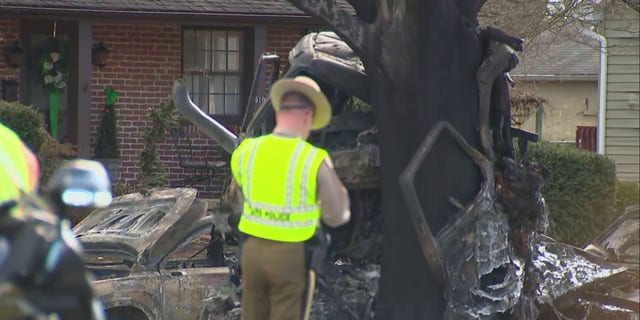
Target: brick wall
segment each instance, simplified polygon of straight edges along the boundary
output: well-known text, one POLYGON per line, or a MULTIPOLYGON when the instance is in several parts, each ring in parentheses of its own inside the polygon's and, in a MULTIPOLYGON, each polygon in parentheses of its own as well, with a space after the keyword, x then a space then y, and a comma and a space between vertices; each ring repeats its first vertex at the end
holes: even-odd
POLYGON ((288 67, 288 58, 289 52, 306 33, 307 28, 286 28, 275 26, 269 26, 267 30, 267 52, 275 53, 279 55, 281 59, 280 66, 280 70, 283 71, 288 67))
MULTIPOLYGON (((104 86, 111 86, 120 93, 117 106, 118 118, 118 138, 120 143, 122 166, 119 174, 122 181, 136 181, 140 175, 138 157, 143 148, 142 134, 152 125, 147 115, 149 108, 157 107, 163 99, 169 98, 173 81, 180 77, 181 53, 181 35, 179 26, 106 24, 95 24, 93 31, 94 41, 102 41, 107 44, 110 54, 108 65, 100 69, 93 67, 92 80, 91 145, 95 145, 98 127, 104 103, 104 86)), ((282 69, 286 68, 289 51, 306 32, 304 28, 295 28, 269 27, 267 35, 267 51, 277 53, 282 59, 281 65, 282 69)), ((195 157, 199 160, 219 160, 228 163, 229 155, 192 125, 187 125, 186 131, 196 148, 203 149, 196 152, 195 157)), ((158 147, 160 158, 168 169, 170 174, 170 184, 174 185, 181 180, 195 173, 192 171, 183 169, 178 166, 179 156, 170 138, 158 147)), ((229 176, 228 168, 224 168, 217 173, 212 186, 197 185, 200 197, 214 198, 220 195, 229 176)))
MULTIPOLYGON (((119 174, 119 182, 135 183, 140 176, 139 157, 144 145, 143 134, 152 125, 147 113, 150 108, 157 108, 163 100, 170 98, 173 81, 181 76, 181 30, 179 26, 108 23, 94 23, 93 28, 93 42, 103 41, 111 53, 106 67, 100 68, 93 66, 92 74, 91 93, 90 142, 92 156, 105 101, 104 88, 109 86, 116 90, 119 94, 116 106, 117 118, 117 134, 122 162, 119 174)), ((281 58, 281 70, 286 68, 289 51, 306 32, 306 28, 288 28, 269 26, 267 34, 267 51, 277 53, 281 58)), ((185 129, 196 148, 203 148, 195 154, 197 160, 220 160, 228 163, 229 155, 218 147, 194 126, 188 124, 185 129)), ((194 172, 180 168, 177 151, 171 139, 168 139, 158 147, 160 159, 168 169, 171 185, 176 185, 179 180, 194 174, 194 172)), ((19 39, 19 20, 0 19, 0 48, 12 45, 19 39)), ((200 197, 211 198, 218 197, 223 190, 228 174, 228 168, 223 168, 216 176, 212 186, 197 185, 200 197)), ((9 67, 3 57, 0 61, 0 80, 18 80, 20 69, 9 67)))
MULTIPOLYGON (((120 178, 121 182, 134 182, 140 177, 139 156, 144 147, 143 134, 152 124, 148 114, 149 109, 159 107, 162 101, 170 98, 173 81, 181 76, 181 31, 180 26, 123 24, 94 24, 93 33, 94 42, 103 41, 111 52, 106 66, 100 69, 94 66, 92 73, 91 100, 91 116, 90 131, 92 149, 95 145, 105 100, 104 88, 109 85, 119 93, 116 106, 118 139, 121 152, 121 161, 120 178)), ((170 184, 175 186, 178 181, 195 173, 191 170, 183 170, 178 164, 180 159, 172 139, 168 139, 158 146, 158 155, 169 172, 170 184)), ((202 135, 193 125, 187 125, 186 131, 195 146, 204 149, 196 153, 197 160, 220 160, 228 162, 228 155, 218 149, 211 140, 202 135)), ((225 168, 216 176, 215 183, 211 186, 197 185, 200 197, 211 198, 216 197, 222 192, 223 182, 227 176, 225 168)))
MULTIPOLYGON (((20 35, 19 29, 20 25, 19 20, 9 19, 0 19, 0 48, 1 52, 0 59, 0 81, 5 80, 12 80, 19 81, 20 67, 13 67, 8 65, 6 59, 4 50, 8 47, 14 47, 15 42, 19 41, 20 35)), ((22 43, 18 45, 22 48, 22 43)))

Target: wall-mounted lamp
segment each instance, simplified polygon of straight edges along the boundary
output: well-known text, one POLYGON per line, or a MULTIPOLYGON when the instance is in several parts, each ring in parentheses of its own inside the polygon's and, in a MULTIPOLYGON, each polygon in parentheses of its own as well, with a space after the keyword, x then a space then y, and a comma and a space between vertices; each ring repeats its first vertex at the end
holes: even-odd
POLYGON ((6 55, 7 63, 11 66, 15 67, 19 67, 21 64, 23 60, 24 56, 24 50, 18 46, 18 42, 16 42, 13 47, 10 47, 6 49, 6 55))
POLYGON ((99 67, 104 67, 107 63, 109 52, 102 42, 97 43, 92 49, 92 63, 95 65, 99 67))

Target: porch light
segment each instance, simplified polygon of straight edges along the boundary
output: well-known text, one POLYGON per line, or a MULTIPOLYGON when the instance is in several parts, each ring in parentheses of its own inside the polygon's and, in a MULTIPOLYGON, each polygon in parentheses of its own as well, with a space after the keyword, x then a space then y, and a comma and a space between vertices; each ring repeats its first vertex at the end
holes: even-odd
POLYGON ((94 46, 92 50, 92 63, 97 66, 100 67, 104 67, 107 63, 109 52, 102 42, 100 42, 94 46))
POLYGON ((16 42, 13 47, 11 47, 6 49, 6 53, 7 63, 11 66, 15 67, 19 67, 20 66, 24 56, 24 50, 18 46, 18 42, 16 42))

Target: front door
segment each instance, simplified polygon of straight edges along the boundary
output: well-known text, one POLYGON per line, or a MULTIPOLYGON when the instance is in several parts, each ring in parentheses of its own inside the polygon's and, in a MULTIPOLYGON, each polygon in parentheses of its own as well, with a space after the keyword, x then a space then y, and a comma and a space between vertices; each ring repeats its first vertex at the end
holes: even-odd
POLYGON ((78 24, 74 21, 22 20, 22 39, 26 49, 26 66, 22 73, 22 91, 20 95, 22 103, 32 106, 37 109, 43 114, 48 132, 53 134, 58 141, 77 144, 77 122, 78 72, 77 68, 78 38, 78 24), (47 77, 43 75, 43 69, 46 71, 53 67, 54 71, 47 77), (51 51, 60 51, 53 48, 62 48, 59 55, 51 55, 51 51), (46 60, 55 64, 42 64, 46 60), (67 76, 52 76, 51 74, 58 74, 67 76))

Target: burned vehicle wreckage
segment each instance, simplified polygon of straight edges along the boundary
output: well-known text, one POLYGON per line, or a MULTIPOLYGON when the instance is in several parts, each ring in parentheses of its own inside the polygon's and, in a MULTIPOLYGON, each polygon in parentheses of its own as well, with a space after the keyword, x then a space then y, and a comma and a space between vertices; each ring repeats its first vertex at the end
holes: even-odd
MULTIPOLYGON (((508 81, 506 73, 518 63, 514 49, 518 44, 489 41, 486 57, 478 72, 480 108, 479 131, 482 150, 473 149, 447 122, 436 123, 399 179, 415 229, 410 231, 415 232, 431 269, 423 271, 439 274, 447 305, 445 319, 638 319, 639 297, 638 255, 635 251, 635 263, 621 263, 618 256, 612 255, 611 241, 594 243, 586 250, 557 242, 544 235, 548 222, 545 204, 540 192, 545 171, 543 166, 528 161, 526 155, 527 142, 538 140, 535 134, 511 128, 508 112, 490 109, 495 81, 508 81), (435 236, 427 224, 412 185, 414 175, 438 138, 445 134, 450 135, 478 166, 484 179, 477 196, 466 206, 453 199, 449 201, 460 210, 435 236), (518 140, 518 156, 512 144, 513 138, 518 140)), ((306 75, 316 80, 333 105, 333 117, 328 127, 311 134, 310 142, 329 151, 337 173, 350 192, 352 219, 348 225, 335 229, 325 228, 331 239, 325 267, 319 275, 311 315, 312 319, 373 319, 382 252, 382 221, 379 172, 380 162, 374 114, 369 106, 370 94, 364 67, 352 50, 331 31, 305 35, 290 52, 288 68, 283 77, 306 75)), ((222 255, 221 237, 231 244, 238 235, 235 227, 242 208, 234 184, 230 183, 212 217, 184 213, 181 219, 188 225, 158 232, 153 241, 166 240, 162 243, 129 251, 131 258, 117 257, 110 260, 126 261, 126 271, 118 276, 116 263, 101 260, 88 263, 99 276, 99 292, 110 296, 105 303, 108 308, 132 307, 142 310, 140 319, 153 318, 160 314, 170 314, 172 319, 199 314, 201 319, 240 319, 237 294, 241 294, 240 268, 233 251, 225 250, 224 265, 197 265, 195 257, 206 249, 209 260, 222 255), (155 292, 166 296, 170 291, 162 282, 176 277, 176 297, 153 298, 153 293, 139 293, 146 302, 133 303, 137 298, 130 296, 119 300, 114 296, 117 290, 130 291, 134 281, 152 287, 137 275, 141 271, 161 273, 155 292), (207 244, 168 270, 166 259, 170 252, 197 238, 195 229, 210 236, 207 244), (204 282, 201 277, 212 272, 218 275, 195 295, 186 295, 191 282, 204 282), (168 305, 186 299, 197 300, 184 308, 168 305), (179 238, 169 242, 167 233, 179 238)), ((260 59, 239 136, 232 133, 191 102, 185 80, 175 80, 172 97, 179 113, 231 154, 242 138, 269 133, 273 127, 273 110, 268 99, 261 103, 267 87, 267 69, 279 70, 279 57, 265 53, 260 59)), ((637 206, 630 214, 636 218, 626 221, 637 226, 623 228, 627 238, 638 239, 637 206)), ((158 224, 149 217, 132 221, 127 217, 114 220, 113 225, 158 224)), ((91 227, 84 222, 86 228, 78 232, 81 241, 90 234, 91 227)), ((107 229, 113 226, 99 221, 112 221, 103 217, 94 219, 95 224, 107 229)), ((89 249, 89 257, 100 245, 97 235, 89 249)), ((609 233, 614 234, 622 224, 618 222, 609 233)), ((271 83, 277 79, 277 72, 271 75, 271 83)))

